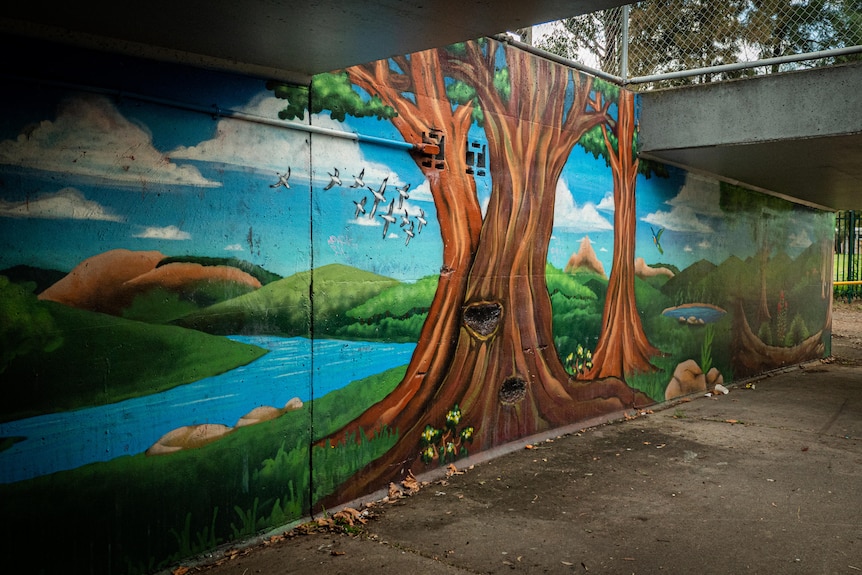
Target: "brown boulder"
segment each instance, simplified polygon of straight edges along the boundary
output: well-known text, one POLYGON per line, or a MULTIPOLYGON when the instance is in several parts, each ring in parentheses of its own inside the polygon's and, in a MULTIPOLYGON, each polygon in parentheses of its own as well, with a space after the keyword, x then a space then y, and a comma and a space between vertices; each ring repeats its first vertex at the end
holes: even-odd
POLYGON ((665 391, 665 400, 669 400, 698 392, 705 392, 707 389, 706 377, 698 364, 694 360, 690 359, 679 363, 665 391))
POLYGON ((219 424, 201 424, 181 427, 173 430, 164 435, 146 451, 146 455, 158 455, 176 452, 181 450, 200 447, 216 441, 231 432, 234 428, 219 424))

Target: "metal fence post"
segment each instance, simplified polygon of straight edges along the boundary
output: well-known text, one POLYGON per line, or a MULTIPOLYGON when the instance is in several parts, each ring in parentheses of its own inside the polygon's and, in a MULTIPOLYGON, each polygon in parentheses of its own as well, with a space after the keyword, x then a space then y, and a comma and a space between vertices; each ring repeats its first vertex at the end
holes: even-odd
MULTIPOLYGON (((857 281, 855 265, 856 241, 857 241, 855 228, 856 226, 856 220, 854 211, 847 211, 847 233, 848 247, 846 257, 846 276, 849 281, 857 281)), ((851 302, 857 286, 851 284, 847 292, 848 299, 848 303, 851 302)))
POLYGON ((628 82, 628 64, 629 44, 628 40, 629 32, 629 19, 630 5, 627 4, 622 7, 621 20, 621 48, 620 71, 621 80, 624 85, 628 82))

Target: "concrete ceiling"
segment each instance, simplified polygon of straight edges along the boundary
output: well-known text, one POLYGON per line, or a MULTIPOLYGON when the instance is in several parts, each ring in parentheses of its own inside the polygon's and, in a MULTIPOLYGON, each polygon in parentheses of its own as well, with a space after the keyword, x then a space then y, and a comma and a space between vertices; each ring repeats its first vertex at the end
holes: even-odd
POLYGON ((322 0, 303 2, 289 0, 149 0, 137 2, 119 2, 115 0, 83 0, 64 2, 49 0, 6 1, 0 12, 0 29, 160 59, 172 59, 286 80, 305 81, 312 75, 401 54, 437 47, 625 4, 623 0, 322 0))
POLYGON ((640 144, 644 156, 709 174, 828 209, 862 209, 862 62, 725 82, 643 93, 641 99, 640 144))
MULTIPOLYGON (((150 0, 133 3, 99 0, 58 3, 52 0, 7 1, 0 11, 0 31, 158 60, 171 61, 296 82, 307 82, 312 75, 399 54, 404 54, 625 4, 622 0, 326 0, 299 2, 288 0, 150 0)), ((849 86, 836 93, 831 87, 836 78, 815 78, 804 93, 792 84, 735 84, 728 90, 712 87, 713 91, 668 90, 657 95, 644 94, 641 127, 644 150, 649 157, 710 174, 830 209, 862 209, 862 68, 856 68, 839 79, 849 86), (772 130, 770 122, 785 125, 802 124, 805 130, 772 130), (756 136, 740 136, 754 121, 756 136), (824 130, 821 125, 845 122, 843 127, 824 130)))

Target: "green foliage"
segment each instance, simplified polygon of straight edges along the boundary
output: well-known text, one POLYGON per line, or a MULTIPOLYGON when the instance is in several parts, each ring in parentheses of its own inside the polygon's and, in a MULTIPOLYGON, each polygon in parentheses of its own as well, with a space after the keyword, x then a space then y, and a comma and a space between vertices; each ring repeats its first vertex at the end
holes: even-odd
POLYGON ((447 85, 446 89, 448 98, 455 104, 464 105, 469 103, 473 103, 472 120, 479 126, 484 126, 484 115, 480 104, 477 98, 475 89, 467 83, 460 81, 455 81, 447 85))
POLYGON ((18 284, 11 283, 6 276, 0 276, 0 374, 4 373, 11 362, 17 357, 24 356, 33 352, 48 354, 61 346, 64 340, 63 334, 59 331, 48 308, 33 295, 18 284))
POLYGON ((191 533, 192 513, 187 512, 184 524, 180 531, 174 528, 169 529, 170 534, 175 538, 178 548, 177 552, 174 556, 176 560, 189 557, 194 554, 215 548, 220 543, 215 534, 216 527, 216 521, 218 514, 218 507, 213 508, 212 517, 210 525, 199 532, 193 538, 191 533))
POLYGON ((369 322, 385 317, 403 318, 420 311, 427 311, 431 304, 437 288, 439 276, 427 276, 413 283, 400 283, 388 288, 346 312, 348 317, 369 322))
POLYGON ((810 333, 804 320, 801 314, 797 313, 794 317, 786 334, 784 342, 785 346, 789 347, 797 345, 809 337, 810 333))
POLYGON ((336 331, 335 336, 343 338, 364 341, 411 342, 418 341, 422 329, 427 318, 428 313, 418 313, 403 319, 385 317, 373 323, 353 323, 345 326, 336 331))
POLYGON ((706 327, 701 348, 701 357, 700 366, 703 372, 706 373, 712 368, 712 346, 715 335, 715 328, 714 324, 711 324, 706 327))
POLYGON ((576 350, 568 354, 563 362, 567 372, 573 375, 578 375, 586 373, 591 370, 593 366, 592 359, 592 351, 583 347, 581 344, 577 344, 576 350))
POLYGON ((757 336, 764 344, 769 345, 773 345, 773 339, 772 330, 769 322, 762 322, 758 330, 757 336))
POLYGON ((282 120, 303 119, 306 110, 316 114, 328 109, 332 119, 343 123, 348 115, 356 117, 375 117, 379 119, 390 119, 398 115, 391 106, 385 105, 377 94, 365 99, 352 85, 346 72, 334 72, 316 75, 312 79, 310 92, 308 87, 271 81, 266 84, 267 89, 273 91, 275 97, 286 100, 288 104, 278 113, 282 120))
POLYGON ((495 88, 500 95, 504 103, 508 101, 511 95, 511 85, 508 68, 503 68, 495 71, 493 83, 495 88))
POLYGON ((475 430, 473 426, 464 426, 459 431, 458 427, 461 423, 462 413, 457 402, 445 415, 443 428, 439 429, 429 424, 425 427, 420 439, 420 457, 424 463, 429 464, 435 460, 441 464, 453 461, 459 457, 468 455, 466 444, 473 442, 475 430))
POLYGON ((584 274, 574 275, 562 271, 548 264, 546 268, 546 284, 550 295, 553 317, 553 328, 554 342, 560 358, 576 355, 578 346, 592 347, 596 344, 601 325, 602 305, 596 292, 579 281, 591 281, 597 276, 584 274))
POLYGON ((336 491, 339 486, 351 477, 368 463, 377 459, 394 446, 398 439, 398 433, 386 427, 375 431, 369 440, 363 430, 345 437, 343 441, 337 445, 329 444, 325 447, 315 447, 312 455, 314 463, 313 476, 313 491, 312 500, 317 501, 336 491))

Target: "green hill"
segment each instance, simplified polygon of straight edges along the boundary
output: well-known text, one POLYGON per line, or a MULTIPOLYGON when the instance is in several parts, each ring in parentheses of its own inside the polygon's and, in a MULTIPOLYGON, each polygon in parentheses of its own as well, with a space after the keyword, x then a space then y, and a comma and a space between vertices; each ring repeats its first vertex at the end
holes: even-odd
POLYGON ((0 271, 0 275, 5 276, 13 283, 22 284, 32 283, 35 287, 31 291, 37 295, 64 277, 66 272, 58 270, 35 267, 27 265, 17 265, 0 271))
POLYGON ((303 272, 270 283, 253 292, 225 301, 187 315, 175 321, 177 325, 215 334, 266 334, 286 336, 310 336, 310 315, 314 309, 316 335, 326 335, 351 321, 345 314, 348 310, 373 297, 389 287, 398 284, 396 280, 340 264, 331 264, 317 269, 313 272, 303 272))
POLYGON ((68 307, 52 302, 38 302, 39 307, 51 316, 54 330, 62 339, 60 344, 46 349, 35 349, 14 358, 3 373, 5 398, 0 409, 0 420, 7 420, 119 401, 162 391, 230 370, 250 362, 267 353, 261 348, 173 326, 152 325, 108 315, 68 307))

